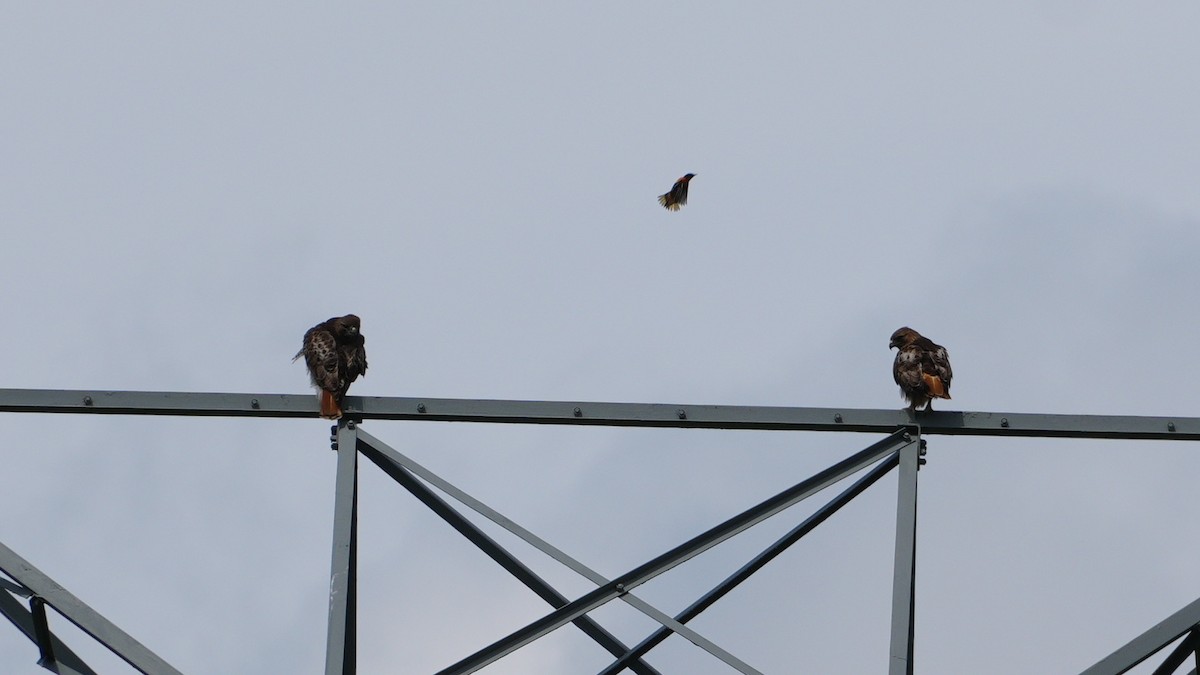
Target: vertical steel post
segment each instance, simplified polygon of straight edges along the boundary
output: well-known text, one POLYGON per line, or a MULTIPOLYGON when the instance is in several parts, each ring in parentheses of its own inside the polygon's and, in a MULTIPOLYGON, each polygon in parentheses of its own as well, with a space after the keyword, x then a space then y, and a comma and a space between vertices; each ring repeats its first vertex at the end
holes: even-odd
MULTIPOLYGON (((38 638, 32 612, 27 612, 22 604, 9 593, 27 591, 14 584, 0 583, 0 615, 8 619, 19 631, 36 644, 38 638)), ((53 647, 55 660, 53 666, 60 675, 98 675, 95 671, 89 667, 68 647, 51 632, 48 637, 53 647)))
POLYGON ((890 645, 889 675, 912 675, 913 671, 915 572, 918 474, 921 441, 917 432, 910 432, 909 443, 898 450, 899 460, 899 479, 892 601, 892 615, 890 645))
POLYGON ((356 572, 357 544, 356 540, 357 512, 357 439, 356 422, 343 419, 337 426, 336 442, 337 464, 331 572, 326 664, 325 675, 354 675, 356 668, 356 572))
POLYGON ((47 668, 52 668, 56 663, 56 658, 54 653, 48 621, 45 609, 45 600, 35 595, 29 599, 30 612, 32 617, 36 640, 39 650, 40 659, 37 664, 47 668))

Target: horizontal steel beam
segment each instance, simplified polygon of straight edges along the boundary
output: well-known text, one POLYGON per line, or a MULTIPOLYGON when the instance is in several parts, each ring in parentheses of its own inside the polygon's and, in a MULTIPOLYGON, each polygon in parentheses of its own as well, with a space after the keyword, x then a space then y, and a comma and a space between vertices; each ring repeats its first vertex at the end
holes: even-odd
MULTIPOLYGON (((394 420, 727 429, 836 431, 888 434, 901 427, 920 426, 920 434, 1200 441, 1200 418, 939 411, 914 415, 903 409, 820 408, 465 399, 348 396, 345 408, 349 417, 364 420, 394 420)), ((0 389, 0 412, 304 418, 317 417, 317 403, 314 395, 11 389, 0 389)))

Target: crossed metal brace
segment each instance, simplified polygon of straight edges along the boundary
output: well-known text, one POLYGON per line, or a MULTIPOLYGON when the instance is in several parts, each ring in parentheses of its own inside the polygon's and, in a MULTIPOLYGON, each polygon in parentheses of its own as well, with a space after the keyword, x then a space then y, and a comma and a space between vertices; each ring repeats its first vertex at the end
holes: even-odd
POLYGON ((902 486, 899 495, 896 579, 891 673, 912 673, 912 587, 915 557, 916 477, 921 442, 912 430, 902 429, 850 457, 727 520, 642 565, 609 580, 456 487, 349 421, 337 426, 338 471, 335 534, 326 674, 353 672, 354 607, 354 569, 349 564, 354 555, 354 506, 358 452, 362 453, 509 572, 555 608, 553 612, 444 669, 438 675, 471 673, 570 622, 617 658, 601 673, 616 673, 628 668, 639 674, 659 673, 641 658, 672 633, 679 634, 738 671, 752 675, 760 672, 685 625, 895 467, 900 466, 902 486), (633 589, 716 545, 874 463, 874 467, 837 496, 675 617, 668 616, 631 593, 633 589), (430 485, 504 528, 595 584, 598 588, 570 602, 434 492, 430 485), (635 647, 627 647, 588 617, 587 613, 618 597, 662 626, 635 647))
MULTIPOLYGON (((326 668, 327 675, 348 675, 356 670, 357 460, 360 452, 556 609, 552 612, 441 671, 439 675, 472 673, 567 623, 573 623, 616 658, 601 674, 616 674, 627 668, 639 674, 658 674, 642 657, 673 633, 678 633, 741 673, 760 672, 685 625, 894 468, 900 468, 893 587, 889 675, 913 674, 915 546, 917 473, 924 445, 913 428, 901 428, 882 440, 614 579, 602 576, 362 430, 353 420, 336 426, 337 471, 326 668), (635 596, 631 590, 769 517, 870 466, 854 483, 673 618, 635 596), (433 487, 494 522, 597 585, 597 589, 569 601, 428 487, 433 487), (587 616, 590 611, 618 598, 660 623, 660 627, 635 646, 629 648, 587 616)), ((40 666, 63 675, 94 675, 95 671, 52 632, 46 607, 50 607, 142 673, 150 675, 181 675, 177 670, 9 548, 0 543, 0 548, 0 593, 0 612, 37 646, 40 666)), ((1172 675, 1190 659, 1192 675, 1200 668, 1200 598, 1084 671, 1083 675, 1121 675, 1168 646, 1175 646, 1153 675, 1172 675)))

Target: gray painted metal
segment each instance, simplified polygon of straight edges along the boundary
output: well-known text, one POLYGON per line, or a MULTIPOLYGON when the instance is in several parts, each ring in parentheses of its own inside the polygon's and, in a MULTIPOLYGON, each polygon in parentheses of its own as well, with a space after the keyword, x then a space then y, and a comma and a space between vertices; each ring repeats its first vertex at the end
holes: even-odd
MULTIPOLYGON (((407 488, 408 484, 389 470, 381 461, 419 477, 520 538, 552 558, 599 586, 607 584, 611 581, 488 506, 360 428, 359 433, 359 449, 390 475, 407 488)), ((631 593, 625 593, 620 599, 667 627, 742 673, 758 673, 753 668, 714 643, 655 608, 631 593)), ((612 652, 616 657, 627 652, 627 648, 622 644, 620 650, 612 652)), ((561 604, 551 603, 555 608, 567 604, 564 597, 561 604)), ((587 617, 582 615, 576 622, 587 617)))
MULTIPOLYGON (((1200 418, 1041 414, 940 411, 918 415, 902 410, 494 400, 351 396, 344 405, 349 419, 535 424, 890 433, 899 428, 920 434, 1200 441, 1200 418)), ((0 389, 0 412, 300 418, 316 418, 317 404, 312 395, 14 389, 0 389)), ((661 568, 657 566, 704 535, 617 579, 607 580, 573 560, 568 566, 598 583, 601 587, 483 651, 488 652, 516 640, 523 644, 619 596, 669 628, 704 646, 684 625, 629 594, 630 589, 731 535, 729 533, 661 568)), ((176 673, 174 669, 32 567, 14 572, 4 565, 28 564, 0 543, 0 571, 4 571, 143 673, 176 673), (17 574, 33 574, 34 584, 50 583, 56 591, 44 593, 17 574)), ((334 569, 331 579, 331 646, 335 630, 341 630, 339 668, 330 671, 331 655, 327 659, 327 672, 354 672, 354 628, 355 486, 351 491, 349 521, 343 512, 336 514, 334 569), (347 559, 344 564, 338 558, 339 537, 345 537, 349 528, 347 559), (342 564, 345 593, 337 600, 337 565, 342 564)), ((912 474, 911 527, 907 525, 904 466, 902 462, 893 604, 892 671, 911 673, 913 610, 912 580, 915 558, 903 570, 909 529, 915 554, 916 481, 912 474), (906 638, 898 629, 907 625, 906 638)), ((1197 624, 1196 620, 1151 650, 1195 602, 1086 671, 1090 675, 1124 672, 1197 624)), ((21 615, 5 609, 14 599, 0 591, 0 611, 17 624, 21 615)), ((338 507, 346 501, 340 470, 345 458, 339 453, 338 507)), ((561 561, 571 559, 547 544, 541 549, 561 561)), ((19 594, 23 591, 0 578, 0 589, 19 594)), ((61 643, 51 635, 48 649, 58 656, 61 643)), ((445 672, 473 672, 453 669, 479 656, 478 652, 445 672)), ((32 631, 34 616, 24 615, 32 631)), ((1200 651, 1193 652, 1200 668, 1200 651)))
POLYGON ((358 456, 356 424, 344 419, 337 427, 337 468, 335 484, 334 531, 333 535, 326 661, 325 675, 354 675, 356 668, 356 636, 357 460, 358 456))
MULTIPOLYGON (((675 617, 681 623, 686 623, 697 616, 756 572, 859 495, 897 465, 898 461, 894 453, 863 476, 827 504, 816 511, 804 521, 675 617)), ((640 657, 667 638, 672 631, 665 626, 655 632, 603 670, 599 675, 615 675, 625 669, 633 659, 640 657)))
POLYGON ((1 577, 0 578, 0 590, 5 590, 20 597, 27 598, 31 597, 33 594, 30 590, 1 577))
POLYGON ((915 576, 918 474, 920 456, 920 440, 914 437, 911 442, 899 450, 899 479, 895 551, 893 571, 892 616, 890 644, 889 675, 913 675, 913 661, 915 604, 915 576))
POLYGON ((1196 651, 1200 643, 1200 636, 1194 627, 1168 656, 1160 666, 1156 668, 1152 675, 1172 675, 1183 663, 1189 656, 1200 659, 1200 654, 1196 651))
POLYGON ((6 546, 0 543, 0 570, 41 598, 59 613, 139 671, 148 675, 181 675, 178 671, 129 635, 113 624, 6 546))
MULTIPOLYGON (((900 427, 919 427, 922 434, 1173 440, 1200 441, 1200 417, 1155 417, 939 411, 914 415, 903 409, 806 408, 746 406, 492 400, 349 396, 345 406, 349 417, 357 419, 696 428, 841 431, 887 434, 900 427)), ((60 390, 0 389, 0 412, 308 418, 317 417, 317 402, 313 395, 60 390)))
POLYGON ((1082 672, 1081 675, 1119 675, 1128 671, 1189 631, 1200 626, 1200 598, 1180 610, 1152 627, 1091 667, 1082 672))
POLYGON ((909 442, 907 432, 899 431, 856 454, 733 517, 650 561, 616 578, 611 582, 595 590, 439 672, 443 675, 455 675, 474 672, 522 646, 560 627, 573 619, 598 607, 731 537, 883 458, 909 442))
POLYGON ((45 601, 36 595, 29 599, 29 605, 35 633, 35 638, 40 654, 39 665, 53 664, 56 660, 49 626, 45 608, 45 601))
MULTIPOLYGON (((393 462, 381 452, 364 441, 359 446, 365 456, 496 562, 554 608, 567 604, 568 599, 516 558, 507 550, 472 523, 402 466, 393 462)), ((581 616, 572 623, 609 652, 617 656, 627 651, 627 647, 588 616, 581 616)), ((632 665, 633 670, 641 675, 660 675, 658 671, 644 662, 640 661, 632 665)))
MULTIPOLYGON (((43 668, 61 675, 98 675, 84 661, 51 632, 48 637, 56 659, 50 663, 38 662, 43 668)), ((21 603, 7 593, 0 591, 0 613, 10 620, 19 631, 36 644, 38 640, 33 615, 21 603)))

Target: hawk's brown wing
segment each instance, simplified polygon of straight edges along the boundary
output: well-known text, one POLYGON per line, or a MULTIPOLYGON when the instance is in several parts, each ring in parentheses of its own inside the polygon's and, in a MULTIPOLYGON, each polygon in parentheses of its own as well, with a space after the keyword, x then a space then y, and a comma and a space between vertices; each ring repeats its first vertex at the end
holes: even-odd
POLYGON ((335 338, 332 332, 325 330, 323 326, 311 328, 304 336, 302 352, 313 384, 324 391, 335 392, 339 391, 340 381, 338 351, 335 338))
POLYGON ((684 178, 680 178, 672 187, 669 192, 659 196, 658 200, 660 204, 669 210, 674 211, 678 211, 681 207, 687 203, 688 185, 688 180, 684 178))
POLYGON ((912 344, 911 348, 919 350, 921 371, 926 376, 937 379, 934 381, 927 381, 927 390, 931 395, 943 398, 950 398, 949 391, 952 374, 947 350, 943 347, 922 336, 912 344))
POLYGON ((928 363, 927 372, 936 376, 942 383, 944 390, 944 398, 950 399, 950 385, 952 377, 952 371, 948 356, 947 350, 943 347, 939 345, 934 345, 935 349, 927 353, 928 363))
POLYGON ((351 383, 361 375, 365 375, 367 364, 365 349, 365 341, 362 335, 358 334, 350 341, 343 344, 338 347, 340 362, 340 374, 342 378, 339 390, 339 399, 344 396, 351 383))

